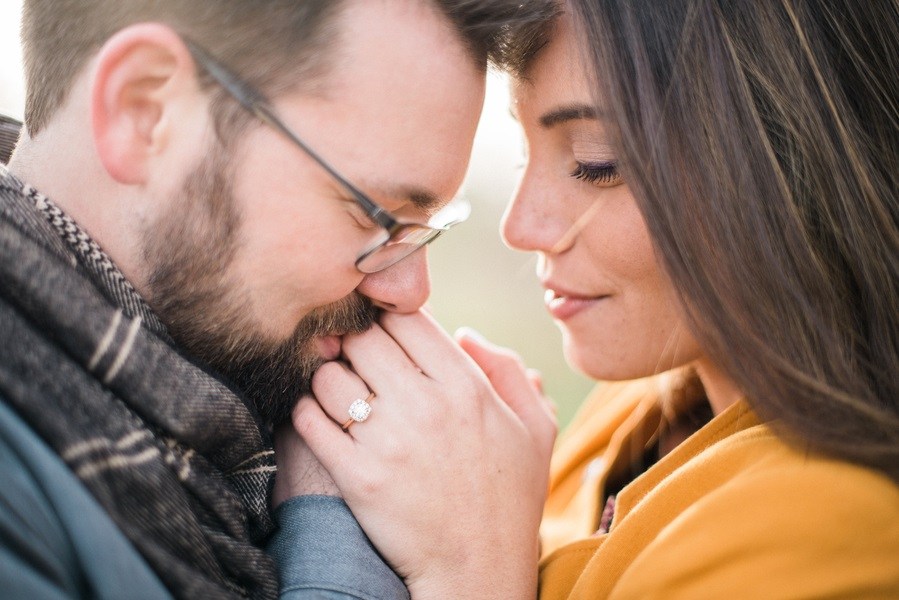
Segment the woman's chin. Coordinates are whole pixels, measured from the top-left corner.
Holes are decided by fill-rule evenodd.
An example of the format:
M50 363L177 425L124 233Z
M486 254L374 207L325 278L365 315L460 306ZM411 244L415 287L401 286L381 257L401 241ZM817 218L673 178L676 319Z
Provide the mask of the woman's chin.
M642 378L659 373L653 369L654 365L648 365L642 360L631 360L625 353L610 351L595 344L575 344L566 338L562 348L567 364L576 371L592 379L602 381L622 381Z
M613 366L616 361L611 361L609 356L597 355L597 348L574 343L566 337L563 346L563 353L567 364L574 370L594 380L617 380L621 379L618 367Z
M618 381L638 379L655 375L684 366L695 361L702 356L698 345L690 335L681 334L676 345L667 343L671 336L665 336L653 344L641 344L631 343L641 338L637 332L632 337L624 336L606 337L598 334L596 330L589 332L572 331L563 327L563 354L568 365L573 369L595 380Z

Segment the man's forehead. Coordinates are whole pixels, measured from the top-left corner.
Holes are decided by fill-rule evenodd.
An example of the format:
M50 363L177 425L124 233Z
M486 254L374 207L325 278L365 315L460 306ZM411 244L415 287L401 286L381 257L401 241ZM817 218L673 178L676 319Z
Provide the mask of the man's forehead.
M419 69L423 75L435 67L444 67L447 59L475 70L469 48L447 16L431 2L372 2L368 0L350 4L343 10L334 30L336 58L335 73L385 68L380 76L399 79L416 74Z
M413 2L360 2L351 4L341 17L336 60L329 75L327 98L312 99L291 121L308 136L351 182L386 208L394 210L401 205L432 215L455 197L464 177L483 100L486 74L473 64L469 51L446 16L429 3Z

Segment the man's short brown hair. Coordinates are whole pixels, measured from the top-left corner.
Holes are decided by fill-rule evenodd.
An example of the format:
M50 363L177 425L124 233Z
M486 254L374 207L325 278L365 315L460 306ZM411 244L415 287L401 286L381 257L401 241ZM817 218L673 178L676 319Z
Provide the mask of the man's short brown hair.
M259 89L270 95L292 88L300 81L310 81L327 70L329 53L325 51L334 34L334 17L349 0L267 0L260 2L241 0L203 0L199 2L180 0L24 0L22 33L27 93L24 119L32 137L45 126L53 114L63 103L77 73L115 32L138 22L162 22L204 47ZM425 0L432 2L453 24L476 62L486 66L488 61L504 66L510 40L521 38L516 32L537 27L553 10L554 0Z

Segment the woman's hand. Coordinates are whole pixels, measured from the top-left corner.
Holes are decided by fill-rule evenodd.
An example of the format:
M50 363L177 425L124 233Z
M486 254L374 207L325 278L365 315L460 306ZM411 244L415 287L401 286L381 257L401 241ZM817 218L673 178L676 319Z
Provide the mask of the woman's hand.
M456 343L425 313L406 315L388 313L369 331L343 339L343 352L349 364L333 362L323 365L313 379L314 398L302 398L294 413L294 426L331 475L372 542L405 580L415 598L534 598L536 593L537 532L547 487L549 459L556 431L555 417L534 380L515 355L465 335ZM348 406L357 398L366 398L373 390L372 413L366 421L352 424L345 433L338 424L348 420Z

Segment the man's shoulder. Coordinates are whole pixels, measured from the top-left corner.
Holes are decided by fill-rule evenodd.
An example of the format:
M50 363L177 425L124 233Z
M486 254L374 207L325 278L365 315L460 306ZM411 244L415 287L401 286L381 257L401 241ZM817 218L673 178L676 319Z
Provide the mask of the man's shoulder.
M13 597L75 598L81 597L112 598L124 597L169 598L169 594L138 553L66 465L8 405L0 394L0 477L4 483L0 488L0 577L0 586Z

